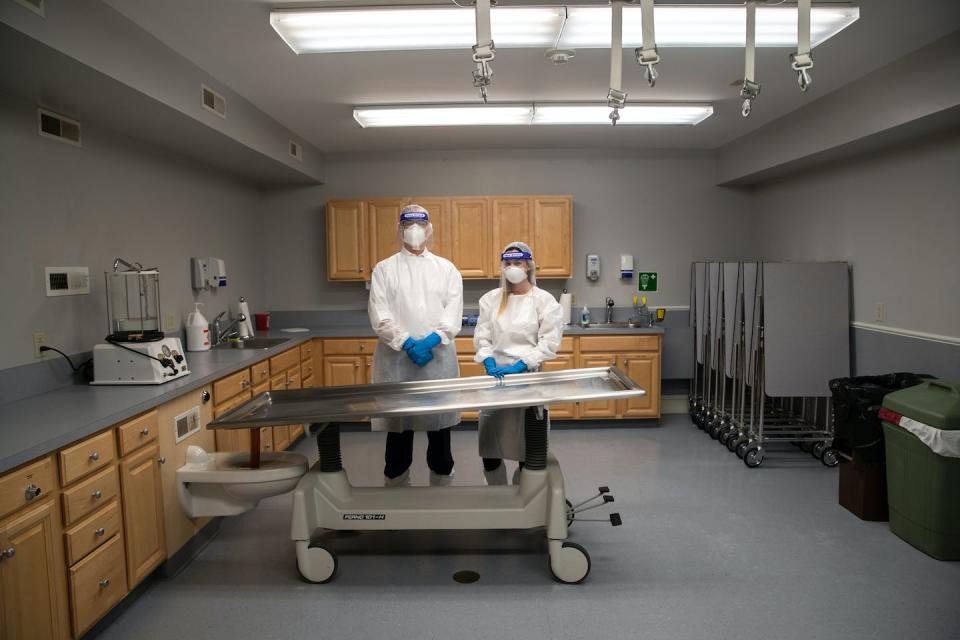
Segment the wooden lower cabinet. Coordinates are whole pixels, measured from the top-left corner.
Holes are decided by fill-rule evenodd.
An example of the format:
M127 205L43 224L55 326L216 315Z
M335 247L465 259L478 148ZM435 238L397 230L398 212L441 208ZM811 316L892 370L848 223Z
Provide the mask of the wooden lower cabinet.
M0 524L0 549L4 554L0 564L0 636L5 640L63 639L69 636L65 587L66 583L60 528L56 497L15 514Z
M126 576L123 537L118 535L69 569L69 583L72 605L71 609L74 632L78 638L85 632L127 594Z
M617 418L617 400L602 400L596 401L580 402L578 410L578 418L594 419ZM617 354L609 353L591 353L589 354L581 354L578 360L578 368L605 367L617 365Z
M132 589L166 559L164 532L164 510L161 481L158 445L153 445L133 454L122 460L120 467L128 587ZM177 509L179 504L170 506Z
M575 357L571 354L559 354L555 359L547 361L542 364L542 369L546 372L567 370L575 368ZM577 409L576 404L572 403L552 405L549 406L549 414L552 419L575 419L577 416Z
M632 398L621 401L620 416L628 418L660 417L660 353L634 353L621 355L618 360L618 366L635 382L642 388L646 390L647 394L638 398Z
M367 378L367 356L355 355L325 355L323 371L325 386L338 386L364 384ZM370 357L371 366L372 370L372 357Z

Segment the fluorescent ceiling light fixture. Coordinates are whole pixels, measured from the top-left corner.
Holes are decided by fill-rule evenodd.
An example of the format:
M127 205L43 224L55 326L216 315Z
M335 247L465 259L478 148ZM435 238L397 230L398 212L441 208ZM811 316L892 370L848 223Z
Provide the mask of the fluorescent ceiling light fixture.
M468 49L475 44L474 9L443 5L419 5L271 10L270 23L284 41L298 54L305 53L441 49ZM581 6L568 6L568 16L564 26L564 8L556 6L494 7L491 11L492 33L497 48L546 48L555 46L563 25L562 37L558 46L572 48L606 48L610 46L611 10L609 6ZM663 47L743 47L745 43L745 5L657 5L655 9L657 45ZM758 6L756 16L756 45L763 47L794 47L797 41L797 7L788 5ZM812 7L811 41L814 48L859 19L859 7L847 4L826 3ZM623 12L623 47L641 46L641 18L639 6L625 6Z
M551 103L529 104L447 105L411 105L360 107L354 108L354 118L363 128L384 127L549 125L610 125L609 114L611 109L603 104ZM618 124L625 125L637 124L646 125L696 125L713 114L713 105L684 103L668 104L638 103L629 103L622 111Z

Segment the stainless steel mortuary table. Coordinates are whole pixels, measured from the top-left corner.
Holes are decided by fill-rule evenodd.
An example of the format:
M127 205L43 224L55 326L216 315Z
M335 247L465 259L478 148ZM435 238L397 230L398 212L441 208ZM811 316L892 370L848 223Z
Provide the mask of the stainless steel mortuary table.
M325 583L335 576L338 561L333 552L313 540L318 530L528 529L546 527L551 572L558 581L578 584L590 571L590 558L583 546L567 541L567 528L578 506L566 500L560 465L548 449L548 416L527 411L525 427L526 460L517 486L390 487L352 487L341 462L339 429L335 422L478 409L497 409L636 397L647 393L615 366L511 375L500 380L487 376L432 381L362 385L265 392L208 424L211 429L257 429L264 426L311 423L311 432L317 433L319 460L300 480L294 492L291 537L295 543L299 571L308 581ZM604 503L612 501L604 486L596 498Z

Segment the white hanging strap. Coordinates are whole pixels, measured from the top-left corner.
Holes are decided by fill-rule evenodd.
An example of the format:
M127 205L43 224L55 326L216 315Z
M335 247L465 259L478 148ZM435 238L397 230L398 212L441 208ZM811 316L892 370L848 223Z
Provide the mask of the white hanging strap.
M746 0L746 39L745 54L744 81L740 91L740 96L743 100L741 112L743 117L748 117L752 109L752 103L757 97L760 91L760 84L755 81L756 0Z
M472 58L476 66L473 72L473 83L475 87L479 88L483 101L487 102L486 88L491 84L493 74L490 64L495 56L495 48L491 33L491 21L490 14L491 4L490 0L477 0L475 12L476 38L477 43L473 48L473 54Z
M811 0L798 0L798 43L797 52L791 55L791 68L797 72L797 81L802 91L806 92L812 81L809 71L814 65L811 53L810 19L811 13Z
M622 91L622 18L623 0L612 0L612 16L610 78L610 86L607 98L607 104L612 110L609 116L611 123L615 126L620 117L619 110L625 106L626 93Z
M646 67L645 76L650 87L654 86L659 75L654 67L660 60L656 45L654 22L654 0L640 0L642 31L642 47L635 49L635 56L638 64Z

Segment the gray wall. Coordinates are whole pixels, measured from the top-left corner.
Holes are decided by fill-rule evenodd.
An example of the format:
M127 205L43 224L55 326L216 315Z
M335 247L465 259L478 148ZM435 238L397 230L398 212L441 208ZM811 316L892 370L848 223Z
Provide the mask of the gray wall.
M852 264L853 321L877 325L875 310L878 303L886 305L883 326L945 336L960 340L960 184L956 177L960 161L960 135L956 133L932 139L926 139L763 185L755 190L755 208L758 225L757 246L768 259L819 260L846 260ZM908 367L917 371L920 364L929 363L928 372L960 379L960 347L901 336L876 336L861 328L854 332L857 372L866 374Z
M33 362L32 333L45 331L48 343L70 353L86 352L107 333L103 273L118 255L161 268L161 304L165 313L174 313L180 325L194 298L189 279L189 256L212 255L226 259L229 282L227 290L199 295L209 317L242 294L254 301L263 300L264 282L258 257L261 222L260 191L189 161L108 132L92 124L84 126L82 148L38 137L35 104L0 101L0 268L4 309L0 316L0 369ZM44 286L44 266L88 266L91 276L91 295L47 298Z
M266 249L267 305L272 309L363 308L368 296L362 283L330 283L325 275L323 204L326 199L372 196L449 195L571 194L574 198L574 277L568 281L543 281L544 287L557 294L565 286L574 294L575 305L603 306L605 296L613 296L619 306L629 305L637 284L619 281L619 254L634 254L637 268L660 272L660 291L649 296L651 306L688 305L689 264L692 260L753 254L746 232L751 200L750 193L714 186L715 164L711 152L649 152L642 155L578 150L550 151L449 152L327 156L327 186L269 192L264 200L264 231L272 240ZM586 253L600 253L603 273L599 283L590 283L584 278ZM494 285L495 281L468 282L465 288L465 305L475 307L479 296Z

